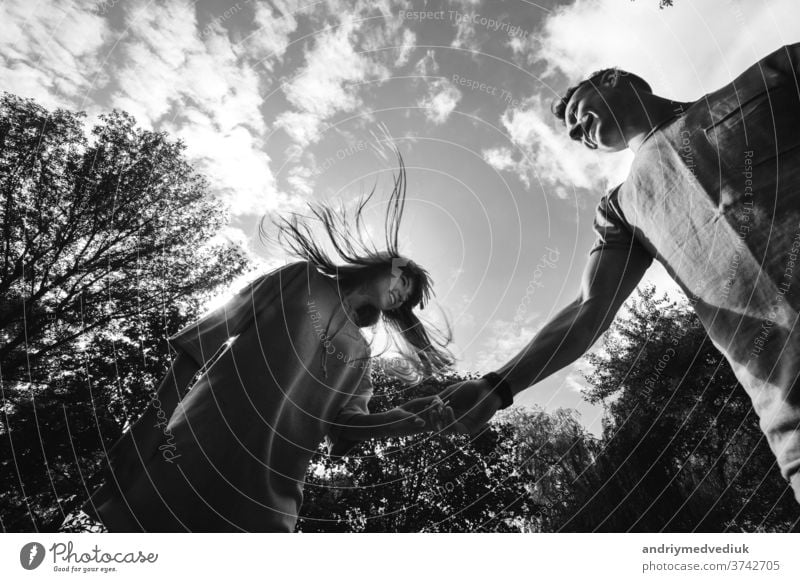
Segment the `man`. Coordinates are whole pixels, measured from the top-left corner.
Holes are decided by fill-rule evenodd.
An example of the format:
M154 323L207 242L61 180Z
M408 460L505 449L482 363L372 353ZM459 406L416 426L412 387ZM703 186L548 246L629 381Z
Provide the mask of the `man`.
M521 352L498 370L481 379L450 386L442 394L460 417L455 430L474 434L516 394L581 357L609 326L618 310L656 258L687 295L715 346L724 354L750 398L783 476L790 481L800 504L800 324L800 54L800 43L777 50L746 70L730 84L692 103L678 103L652 93L649 85L640 77L614 69L600 71L570 90L552 110L563 122L570 137L593 150L613 152L629 148L636 154L626 181L601 198L594 223L599 238L591 249L578 297L551 319Z

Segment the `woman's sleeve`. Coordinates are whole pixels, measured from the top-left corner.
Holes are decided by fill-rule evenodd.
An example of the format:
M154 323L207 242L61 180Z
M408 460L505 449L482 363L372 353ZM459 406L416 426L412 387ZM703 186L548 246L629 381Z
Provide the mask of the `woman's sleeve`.
M373 389L369 366L365 366L358 388L352 395L331 425L325 441L329 456L342 456L348 453L359 441L351 440L344 438L340 435L341 425L346 424L349 418L355 415L370 414L368 404L373 394Z
M208 364L227 344L228 340L238 335L254 321L259 310L279 300L281 289L287 290L290 286L301 284L306 281L309 262L301 262L291 264L261 276L247 285L223 305L209 312L168 338L170 345L177 350L181 350L187 353L201 366Z

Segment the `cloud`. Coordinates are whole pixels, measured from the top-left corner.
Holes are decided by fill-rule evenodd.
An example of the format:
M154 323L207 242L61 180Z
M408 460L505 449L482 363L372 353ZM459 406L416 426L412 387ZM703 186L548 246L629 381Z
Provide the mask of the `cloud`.
M696 99L726 83L758 58L782 45L797 41L800 36L800 4L792 0L778 0L760 5L755 11L752 4L741 0L708 0L701 3L677 2L670 9L658 10L656 2L617 2L613 0L579 0L557 10L545 21L537 46L531 48L554 70L559 70L573 80L581 79L594 70L610 66L617 66L639 74L648 80L656 92L662 91L678 99Z
M456 32L455 36L451 42L452 48L462 48L477 53L481 52L482 45L486 40L488 36L486 31L482 29L480 36L476 27L476 23L480 18L484 16L475 12L474 8L480 5L480 0L449 0L449 5L454 7L456 10L448 10L447 14L451 22L455 22Z
M258 77L252 69L238 60L225 31L219 28L201 37L198 33L194 7L186 0L161 4L138 2L126 6L125 22L128 33L117 50L117 57L121 64L115 72L116 90L112 96L113 105L124 104L129 110L137 110L143 123L153 124L180 113L183 106L191 106L211 117L226 131L240 124L249 125L256 130L264 130L264 123L259 110L262 103L258 86Z
M475 26L469 18L458 18L456 22L456 34L450 45L455 48L463 48L470 51L481 52L481 44Z
M481 349L469 364L469 368L481 373L495 370L504 364L530 342L542 326L533 324L540 316L536 313L530 313L523 321L496 319L490 323L482 333L485 337Z
M428 120L436 124L443 124L456 107L462 96L461 92L447 79L438 79L429 83L428 93L418 101L418 106L425 108L425 115Z
M397 58L395 61L394 66L398 68L404 66L408 62L411 55L416 46L416 35L411 29L405 28L403 32L401 48Z
M226 202L233 215L260 214L278 207L283 201L282 195L278 193L270 167L270 159L263 150L261 138L243 126L238 126L222 134L207 116L199 113L185 116L185 123L170 129L172 134L184 140L196 166L206 175L212 187Z
M555 120L541 96L537 94L527 99L518 106L507 109L501 117L501 122L513 147L503 146L483 150L483 158L490 165L500 171L514 171L527 187L532 182L538 182L550 188L554 188L559 197L568 199L571 188L605 189L622 181L627 173L633 156L628 152L611 156L607 154L599 155L577 144L568 138L561 126L555 124Z
M316 173L313 168L315 164L312 160L312 163L308 165L297 164L292 166L289 171L287 181L298 194L305 198L309 198L314 193L315 177Z
M321 129L323 118L312 112L286 111L278 115L275 121L275 127L283 129L292 140L296 142L299 146L304 147L318 141L321 135Z
M160 4L140 2L125 6L125 22L128 32L118 47L120 65L114 74L116 89L111 96L112 105L131 112L141 124L164 129L185 141L188 155L207 176L216 193L226 201L234 215L259 214L279 206L286 197L278 191L270 167L270 159L263 149L267 128L260 110L263 101L258 74L248 62L237 55L226 33L218 23L212 23L199 33L193 4L184 0Z
M314 3L305 3L305 8L299 1L289 0L271 0L271 2L260 2L254 3L254 24L258 29L246 37L242 43L249 55L259 60L261 64L271 72L277 64L281 62L288 47L291 34L296 30L298 25L296 18L309 9L313 9Z
M110 28L103 17L93 12L96 2L89 0L67 0L45 6L35 2L0 2L0 76L3 80L3 90L26 97L34 98L46 107L83 106L96 86L105 82L107 73L103 70L102 49L111 37Z
M566 376L564 379L564 383L568 389L579 394L581 394L589 388L585 382L585 380L581 372L575 369L580 365L576 364Z
M489 148L482 151L482 157L489 165L499 171L501 171L515 168L517 164L513 158L513 153L511 149L507 147L496 147L494 148Z
M352 12L367 21L363 24L359 22L358 33L360 47L365 54L388 69L395 67L402 67L407 63L411 53L415 47L416 35L411 29L404 27L407 21L399 15L398 4L403 5L395 0L362 0L356 3L346 0L339 0L339 4L335 8L335 13Z
M434 77L439 71L439 66L435 58L435 51L431 49L418 61L415 67L415 72L425 87L425 93L417 101L417 106L423 108L426 119L438 125L444 123L460 101L462 94L447 78Z
M194 3L184 0L165 2L136 1L101 5L94 1L68 0L42 8L42 4L15 2L0 4L0 69L6 90L36 99L44 105L89 109L90 119L110 106L130 112L142 126L168 131L186 141L188 157L207 174L215 192L227 200L234 214L257 212L276 207L286 197L277 191L263 147L267 128L260 111L263 101L259 75L246 59L239 57L219 19L198 31ZM260 35L261 43L280 41L271 30ZM111 7L120 28L110 26Z
M613 0L578 0L552 12L544 21L539 34L507 43L519 63L542 63L546 66L545 78L553 80L559 90L584 78L593 71L610 66L617 66L640 75L649 81L656 93L680 100L696 99L730 81L740 72L760 57L780 46L800 39L800 4L789 0L778 0L758 11L752 11L749 4L736 0L711 0L701 3L677 2L674 7L659 11L656 2L617 2ZM549 88L533 95L518 106L505 111L501 119L512 145L489 148L484 151L484 159L495 168L514 172L528 185L533 181L540 181L562 197L568 197L572 188L585 188L594 191L605 189L625 179L633 156L628 152L622 155L596 154L570 142L549 111L549 103L558 93Z
M294 141L303 146L320 140L322 124L336 114L354 110L361 104L357 88L359 83L371 76L384 76L388 73L379 65L357 52L353 42L357 28L355 19L351 13L343 16L340 26L317 35L313 48L305 53L305 65L293 79L282 87L287 99L295 107L295 111L287 111L277 116L276 126L284 129Z

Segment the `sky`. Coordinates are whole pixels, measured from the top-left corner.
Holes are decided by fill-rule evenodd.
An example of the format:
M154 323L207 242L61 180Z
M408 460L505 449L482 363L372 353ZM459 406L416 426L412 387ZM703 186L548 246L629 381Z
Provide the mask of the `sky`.
M424 312L435 322L450 320L459 369L487 373L507 361L559 310L575 298L591 244L593 211L601 195L624 179L633 154L597 154L569 141L548 110L550 102L569 86L597 69L615 65L644 77L658 94L678 100L694 100L729 82L746 67L778 47L800 40L800 4L794 0L675 0L675 7L658 9L658 0L581 0L570 2L533 2L525 0L356 1L262 0L98 0L4 0L0 5L0 88L50 107L86 111L89 124L116 107L131 113L142 127L168 132L186 143L188 157L210 180L213 195L227 202L231 222L219 235L244 246L262 271L287 262L284 252L259 240L256 227L261 217L302 210L309 201L349 205L375 187L376 197L368 212L368 228L377 235L396 164L394 147L403 155L408 176L407 205L401 235L401 250L430 271L435 282L436 303ZM585 426L597 435L603 410L582 400L584 363L578 362L517 396L518 404L576 408ZM679 293L662 268L654 264L644 280L671 294Z

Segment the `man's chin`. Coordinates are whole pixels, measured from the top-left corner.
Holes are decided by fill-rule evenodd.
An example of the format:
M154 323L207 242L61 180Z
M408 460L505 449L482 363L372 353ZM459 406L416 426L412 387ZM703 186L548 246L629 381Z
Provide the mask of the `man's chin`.
M627 148L627 144L623 143L610 145L601 142L601 143L597 145L597 149L595 151L603 153L616 153L624 150Z

